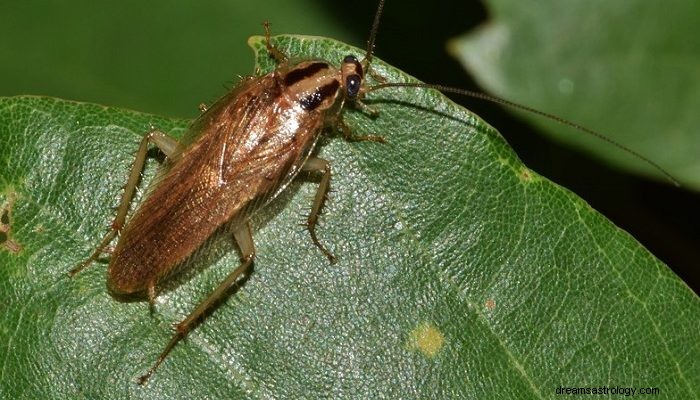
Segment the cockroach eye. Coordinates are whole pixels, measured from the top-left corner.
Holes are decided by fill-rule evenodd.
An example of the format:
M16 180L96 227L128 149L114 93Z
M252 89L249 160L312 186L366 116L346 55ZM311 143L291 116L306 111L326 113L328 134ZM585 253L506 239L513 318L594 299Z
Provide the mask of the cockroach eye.
M352 55L348 55L343 59L343 63L354 63L358 62L357 58L356 57Z
M346 77L346 81L345 83L347 96L351 98L356 97L359 92L361 85L361 78L358 74L354 74Z

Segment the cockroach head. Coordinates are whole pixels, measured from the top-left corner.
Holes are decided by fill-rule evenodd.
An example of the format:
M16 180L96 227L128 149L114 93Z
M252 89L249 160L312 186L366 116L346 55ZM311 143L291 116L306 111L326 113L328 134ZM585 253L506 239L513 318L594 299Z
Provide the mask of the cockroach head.
M362 65L354 55L348 55L343 60L341 68L342 78L345 90L345 96L350 99L356 99L360 91L362 85L362 81L364 74Z

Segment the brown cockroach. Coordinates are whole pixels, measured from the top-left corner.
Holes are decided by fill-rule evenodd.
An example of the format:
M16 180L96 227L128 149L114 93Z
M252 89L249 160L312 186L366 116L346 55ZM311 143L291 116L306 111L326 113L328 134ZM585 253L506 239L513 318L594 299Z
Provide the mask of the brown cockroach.
M216 102L194 121L184 139L179 142L161 131L151 130L142 139L112 226L91 256L71 271L72 276L97 259L119 233L119 239L109 261L107 283L110 292L117 295L146 293L152 305L157 293L157 286L200 247L221 226L227 223L241 252L241 262L196 309L176 325L175 333L153 365L138 381L142 385L155 371L178 342L183 339L210 307L224 296L230 288L252 268L255 251L249 220L254 213L282 192L302 170L322 175L306 224L313 242L332 263L336 259L317 239L315 228L329 188L331 173L330 163L311 154L326 126L338 127L347 140L385 141L378 135L354 136L343 122L342 111L346 103L351 103L372 115L377 112L362 103L363 96L370 91L392 87L430 88L479 98L530 111L572 126L599 137L639 157L666 174L658 165L633 151L597 133L554 116L494 97L460 89L421 83L382 83L369 87L364 79L370 70L375 38L384 2L380 0L371 30L364 59L360 61L352 54L344 58L339 69L323 59L294 62L270 43L269 27L265 23L267 51L279 64L274 71L266 75L244 79L230 92ZM144 201L125 225L127 213L144 165L149 144L155 144L167 157L165 169Z
M322 175L306 225L313 242L333 264L335 258L318 240L315 229L329 186L331 174L330 162L311 155L324 127L331 125L341 127L347 140L384 142L379 136L353 136L343 122L341 112L346 100L363 107L360 99L365 92L363 77L371 59L370 50L362 63L353 56L346 56L338 70L326 61L309 60L293 63L270 43L269 29L266 23L266 40L268 52L278 62L278 69L266 75L244 79L229 93L217 101L194 121L184 139L179 142L161 131L151 130L142 139L111 229L90 257L70 272L74 275L98 258L119 233L119 239L111 254L107 276L107 286L112 294L123 295L146 293L152 305L156 294L157 285L190 256L222 225L228 224L241 251L241 262L198 307L176 326L176 332L150 370L138 380L143 384L211 305L219 300L235 282L249 270L256 255L249 220L254 213L284 190L302 170ZM125 225L128 209L144 166L149 144L154 144L167 156L166 168L144 201Z

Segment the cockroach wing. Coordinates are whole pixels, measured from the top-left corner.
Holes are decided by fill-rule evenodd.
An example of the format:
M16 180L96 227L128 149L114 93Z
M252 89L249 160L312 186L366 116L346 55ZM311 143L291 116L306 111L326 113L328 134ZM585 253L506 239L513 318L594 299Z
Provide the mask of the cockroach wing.
M273 73L257 78L250 78L218 101L194 122L189 133L192 142L181 149L149 192L145 200L123 229L108 268L108 285L114 294L126 294L139 292L153 286L202 245L217 228L227 222L242 223L255 211L278 193L297 173L313 148L323 127L323 116L318 112L306 110L284 95L284 88L279 78Z

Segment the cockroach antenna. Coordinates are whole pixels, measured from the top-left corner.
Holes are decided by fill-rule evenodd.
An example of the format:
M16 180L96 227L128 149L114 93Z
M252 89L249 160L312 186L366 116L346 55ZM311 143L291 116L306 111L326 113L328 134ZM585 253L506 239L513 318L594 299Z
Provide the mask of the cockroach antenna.
M576 123L552 114L505 99L499 97L460 88L450 87L437 84L417 83L381 83L367 88L366 92L376 91L381 89L401 87L408 88L421 88L434 89L444 93L451 93L465 96L497 104L531 113L551 120L570 127L597 138L635 157L649 165L665 176L674 186L681 187L680 183L671 173L649 158L601 133Z
M387 82L368 87L364 92L369 92L387 88L417 88L434 89L444 93L449 93L461 95L497 104L531 113L548 119L570 127L599 139L635 157L649 165L665 176L674 186L681 187L680 182L671 174L665 169L649 158L601 133L576 123L552 114L499 97L465 89L446 86L438 84ZM369 66L373 56L376 37L380 22L385 0L380 0L375 15L367 44L367 50L364 61L365 65Z
M384 6L385 0L380 0L378 5L375 14L369 37L367 43L367 48L364 63L370 63L373 56L376 38Z

